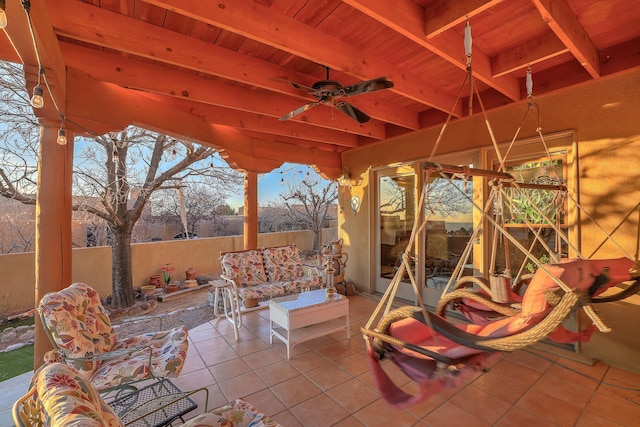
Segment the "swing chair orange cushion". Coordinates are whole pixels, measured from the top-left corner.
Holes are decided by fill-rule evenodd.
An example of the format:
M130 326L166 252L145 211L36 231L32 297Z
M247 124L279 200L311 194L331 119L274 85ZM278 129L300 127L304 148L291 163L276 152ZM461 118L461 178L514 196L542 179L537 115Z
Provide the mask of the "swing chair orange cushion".
M609 270L610 281L596 291L596 295L616 284L630 279L629 270L633 265L633 261L627 258L603 260L586 260L580 259L564 260L559 264L545 265L546 271L540 268L532 279L522 300L522 313L517 316L500 319L486 325L462 324L455 326L465 331L482 337L505 337L521 332L540 322L552 309L546 299L546 292L560 287L551 276L555 277L572 289L587 291L592 285L596 276L602 273L606 266ZM427 325L413 318L408 318L395 322L389 328L389 335L399 339L422 347L453 359L457 359L481 352L458 344L438 334ZM397 349L397 350L415 357L425 358L427 357L407 349Z

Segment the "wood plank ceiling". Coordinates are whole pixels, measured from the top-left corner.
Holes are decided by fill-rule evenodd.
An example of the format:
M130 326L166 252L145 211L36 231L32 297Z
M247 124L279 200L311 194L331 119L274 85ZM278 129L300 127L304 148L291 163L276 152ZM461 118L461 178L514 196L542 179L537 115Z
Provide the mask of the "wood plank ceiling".
M285 161L311 164L327 176L336 177L341 170L340 152L442 123L451 111L455 119L467 115L465 98L455 103L466 75L467 61L463 40L467 21L472 26L472 67L474 80L487 109L526 99L524 78L528 67L532 68L535 96L640 66L640 0L361 0L31 0L30 12L43 65L61 112L80 133L83 128L98 133L134 124L214 145L239 169L267 172ZM325 78L329 68L329 78L345 86L383 76L392 80L395 87L341 99L372 117L362 124L330 106L318 105L284 122L278 118L316 98L285 80L308 87ZM0 40L0 58L23 62L31 89L38 69L20 0L6 0L9 24ZM37 113L59 119L59 112L48 109Z

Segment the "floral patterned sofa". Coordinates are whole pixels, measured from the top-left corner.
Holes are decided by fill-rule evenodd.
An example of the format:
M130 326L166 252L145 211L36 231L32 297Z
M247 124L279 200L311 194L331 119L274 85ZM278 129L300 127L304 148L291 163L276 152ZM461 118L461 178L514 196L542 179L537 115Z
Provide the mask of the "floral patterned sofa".
M123 423L109 405L105 403L92 383L71 366L61 363L44 364L33 376L28 392L14 403L13 410L14 424L19 427L41 426L46 427L123 427ZM243 400L238 399L230 404L212 411L203 413L186 422L182 427L229 427L281 427L276 423Z
M85 283L75 283L60 291L47 293L40 302L38 310L45 332L55 348L44 356L46 361L64 361L86 376L101 392L132 382L150 378L169 377L178 377L183 367L188 348L188 330L184 325L168 330L148 333L122 339L118 339L107 313L100 300L98 293Z
M326 284L326 275L324 267L303 264L299 249L294 245L230 252L221 253L222 278L232 283L237 290L241 299L245 302L245 307L249 307L247 300L256 300L263 301L276 297L304 291L323 288Z

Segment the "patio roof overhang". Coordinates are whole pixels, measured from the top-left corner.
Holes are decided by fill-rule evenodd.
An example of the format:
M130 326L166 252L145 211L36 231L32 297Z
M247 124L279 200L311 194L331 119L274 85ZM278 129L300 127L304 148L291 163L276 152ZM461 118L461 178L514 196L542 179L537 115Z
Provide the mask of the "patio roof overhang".
M327 178L337 178L342 170L341 153L361 146L443 123L450 111L455 119L468 115L466 99L454 104L468 65L463 41L467 21L472 25L472 69L475 82L488 109L526 99L525 70L531 66L537 94L554 91L640 65L640 4L623 0L604 2L596 0L468 0L452 2L443 0L335 0L330 2L277 0L192 1L166 0L31 0L6 0L7 25L0 37L0 58L24 64L30 92L42 65L59 111L47 100L45 109L35 111L40 118L59 120L62 113L67 119L67 124L76 134L115 131L132 124L187 138L218 148L232 166L245 171L267 172L286 161L312 165ZM373 119L362 124L332 108L320 105L284 122L277 118L315 98L280 79L308 86L326 78L325 66L330 67L330 79L346 85L386 75L395 87L346 99ZM30 34L25 5L33 27L39 60Z

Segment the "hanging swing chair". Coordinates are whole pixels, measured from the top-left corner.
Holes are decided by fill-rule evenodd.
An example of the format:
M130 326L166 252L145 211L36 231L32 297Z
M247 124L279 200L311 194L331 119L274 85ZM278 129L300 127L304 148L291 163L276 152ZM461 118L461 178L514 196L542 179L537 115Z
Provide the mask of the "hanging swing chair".
M562 343L588 341L596 329L605 332L611 331L598 317L591 304L618 301L640 291L640 265L638 254L640 247L640 220L635 261L616 243L625 256L611 259L585 259L561 229L558 215L536 205L533 195L538 191L557 200L571 197L562 182L522 183L505 171L504 161L487 119L485 121L500 164L499 171L485 170L426 162L423 166L429 172L449 180L478 178L486 181L491 192L484 207L479 206L458 186L449 186L463 193L482 217L470 238L433 314L425 308L411 267L416 257L412 252L416 240L430 219L417 216L400 265L376 308L362 331L366 343L370 368L376 385L385 401L393 406L403 408L417 403L445 388L456 386L479 370L490 366L498 352L509 352L521 349L546 339ZM539 221L529 221L524 214L523 222L533 234L535 240L548 251L551 263L543 263L530 250L534 247L526 248L504 226L505 204L512 211L518 212L518 204L513 200L525 200L528 208L534 210ZM494 230L490 267L487 278L461 275L470 256L473 243L479 235L484 223L490 224ZM383 367L388 359L419 386L419 392L413 396L395 385ZM392 307L400 284L407 276L413 287L419 306ZM582 331L574 332L562 327L563 320L580 307L594 323ZM525 261L534 264L537 269L534 274L522 274L524 263L520 267L511 286L509 249L521 251ZM504 242L506 268L502 275L494 271L498 242ZM465 46L467 53L467 72L472 94L470 25L465 32ZM556 231L556 247L552 250L540 233L543 225ZM446 318L447 309L457 310L469 321L453 323ZM537 107L532 101L531 72L527 70L528 112ZM428 181L422 188L418 209L423 212L430 188ZM576 257L569 259L562 256L562 244L569 246ZM430 158L434 155L449 119L447 119L434 146ZM623 289L615 293L601 294L618 285ZM544 138L538 125L538 134L544 145ZM479 103L484 113L479 94L475 88ZM577 201L572 200L575 206L583 211ZM614 240L601 228L608 240ZM512 143L517 139L518 129Z

